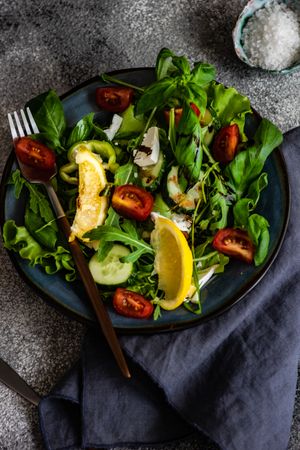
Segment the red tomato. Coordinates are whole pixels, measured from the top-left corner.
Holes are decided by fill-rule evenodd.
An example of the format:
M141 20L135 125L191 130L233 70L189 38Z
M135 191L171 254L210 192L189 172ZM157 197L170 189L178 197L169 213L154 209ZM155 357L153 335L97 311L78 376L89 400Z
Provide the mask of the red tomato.
M122 112L127 109L130 104L131 104L134 92L132 88L122 87L102 87L96 89L96 102L101 109L115 113Z
M175 113L175 126L178 127L180 121L182 116L183 108L178 108L175 108L174 115ZM198 116L200 115L200 111L197 106L193 103L190 104L190 105L193 110L196 114ZM170 110L164 110L164 116L167 123L168 124L169 124L170 112Z
M144 298L143 296L135 292L122 288L117 288L114 295L113 300L113 305L116 311L120 314L129 317L145 319L151 316L154 308L152 303Z
M143 221L147 219L150 214L153 206L154 200L151 194L144 189L140 187L134 185L126 184L128 185L117 186L114 191L112 198L112 206L121 216L139 221Z
M178 127L180 121L182 116L183 109L181 108L175 108L174 114L175 116L175 126ZM170 110L164 110L164 115L166 123L169 124L170 116Z
M216 161L223 163L227 163L231 161L235 156L238 146L240 138L238 125L234 124L232 125L226 126L220 129L214 139L212 151L213 151L213 155Z
M198 107L193 103L190 104L190 105L193 110L197 116L200 116L200 111Z
M50 170L54 168L55 164L55 153L45 145L29 137L22 137L16 141L15 145L15 149L17 157L21 163L28 166L36 168L40 170Z
M254 256L255 249L253 244L247 232L240 229L230 228L225 228L219 230L214 237L212 245L217 250L229 256L231 256L246 262L248 263L252 263Z

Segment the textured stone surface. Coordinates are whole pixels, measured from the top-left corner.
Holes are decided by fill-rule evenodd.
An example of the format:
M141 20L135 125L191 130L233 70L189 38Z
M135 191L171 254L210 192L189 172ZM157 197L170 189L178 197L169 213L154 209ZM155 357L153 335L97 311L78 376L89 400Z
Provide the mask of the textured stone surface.
M232 85L250 97L253 106L263 115L273 120L284 132L300 124L300 73L287 76L276 76L246 67L235 56L232 44L231 33L235 20L246 1L233 0L229 3L222 0L164 0L154 2L150 0L87 0L83 2L76 0L18 0L14 1L0 0L0 165L1 173L11 147L6 112L21 108L28 99L52 87L60 94L103 71L129 67L153 66L158 50L166 45L176 52L188 55L192 61L203 60L216 65L219 79L227 85ZM0 317L0 355L18 371L40 394L46 394L51 387L78 357L84 326L65 317L44 303L17 275L1 244L0 255L0 284L1 288ZM0 384L0 449L11 449L33 450L42 448L39 433L36 410L15 394ZM204 438L201 442L191 440L179 446L166 446L164 450L212 450L217 448ZM289 448L295 450L300 447L299 401L297 401Z

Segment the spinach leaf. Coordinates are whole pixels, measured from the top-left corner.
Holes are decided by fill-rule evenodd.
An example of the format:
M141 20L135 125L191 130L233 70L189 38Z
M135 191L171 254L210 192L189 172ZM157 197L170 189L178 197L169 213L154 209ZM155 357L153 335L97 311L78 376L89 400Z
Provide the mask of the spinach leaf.
M66 128L66 121L62 104L58 96L54 90L50 90L34 98L27 103L25 107L29 107L33 115L42 137L48 140L48 143L52 143L52 147L60 153L62 150L61 141Z
M250 184L246 197L252 199L253 203L253 209L257 206L260 196L261 191L268 186L268 177L267 173L263 172L264 173L261 173L259 177Z
M260 174L263 169L266 159L275 148L279 146L282 141L282 134L276 126L266 119L263 118L254 136L254 145L245 150L238 153L232 162L226 167L225 172L226 175L229 179L229 184L236 194L238 199L242 198L247 189L250 185Z
M193 82L189 82L185 87L184 89L185 97L189 104L193 103L197 106L200 111L202 115L204 115L207 103L207 94L205 90L203 89L198 85ZM197 120L199 121L199 119L197 116Z
M148 87L147 87L142 95L139 99L136 105L135 111L136 115L144 114L144 113L154 109L156 107L160 108L165 105L170 98L174 95L177 89L177 82L176 78L165 77L165 78L153 83Z
M190 74L190 65L188 59L184 56L178 56L174 55L172 59L172 61L175 67L177 67L178 71L178 75L189 76Z
M163 78L171 76L173 72L177 70L172 61L174 54L172 51L167 48L162 48L157 57L155 70L156 74L156 78L157 80L161 80Z
M251 239L255 246L254 262L256 266L260 265L264 261L267 256L270 238L269 233L269 224L267 220L262 216L258 214L254 214L250 215L250 211L254 210L254 200L247 198L243 198L237 202L233 209L234 219L234 223L235 227L241 228L247 230Z
M190 81L197 85L204 86L211 82L211 81L215 79L216 73L214 66L204 63L200 62L196 62L193 69L191 73Z
M250 236L256 247L256 250L254 258L254 262L256 266L260 265L264 261L267 256L268 252L270 238L269 233L269 224L267 220L262 216L257 214L254 214L249 217L248 231Z
M94 127L93 125L94 113L90 113L85 116L79 121L77 123L71 131L67 141L67 148L71 147L74 143L82 141L88 139Z

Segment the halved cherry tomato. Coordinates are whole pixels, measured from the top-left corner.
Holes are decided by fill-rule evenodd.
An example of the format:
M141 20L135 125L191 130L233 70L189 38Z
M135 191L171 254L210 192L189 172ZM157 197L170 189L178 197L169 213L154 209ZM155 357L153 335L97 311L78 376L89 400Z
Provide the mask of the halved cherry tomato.
M147 219L151 212L153 207L154 200L151 194L144 189L134 185L126 184L127 185L117 186L115 189L112 198L112 207L122 216L126 218L133 219L139 221L143 221Z
M28 166L33 167L40 170L50 170L54 168L55 164L55 153L45 145L29 137L20 137L15 143L15 149L17 157L21 163Z
M198 107L193 103L190 104L190 105L193 110L197 116L200 116L200 111Z
M213 156L216 161L223 163L227 163L233 160L235 156L238 146L240 138L238 125L234 124L232 125L226 126L220 129L214 139L212 151L213 151Z
M183 108L175 108L174 112L175 118L175 126L178 127L180 121L182 116ZM169 124L170 116L170 110L164 110L164 117L167 124Z
M183 108L178 108L180 107L174 109L176 110L174 112L175 116L175 126L178 127L180 121L182 116L183 110ZM166 123L169 124L170 114L170 110L164 110L164 115ZM190 105L193 110L196 114L198 116L200 115L200 111L197 106L193 103L190 104Z
M212 244L215 249L229 256L231 256L246 262L248 263L252 263L254 256L255 248L247 232L243 230L236 228L225 228L219 230L216 234L213 240Z
M125 87L101 87L96 89L96 102L101 109L112 112L116 113L125 111L131 103L135 91L131 88Z
M152 303L144 298L143 296L135 292L122 288L117 288L114 295L113 300L113 305L116 311L120 314L129 317L145 319L151 316L154 308Z

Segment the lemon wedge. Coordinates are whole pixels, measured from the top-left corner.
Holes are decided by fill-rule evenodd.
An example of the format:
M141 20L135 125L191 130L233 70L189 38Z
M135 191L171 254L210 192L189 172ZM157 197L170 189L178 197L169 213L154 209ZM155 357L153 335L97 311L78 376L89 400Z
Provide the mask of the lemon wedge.
M76 156L76 163L78 164L79 178L79 194L76 203L76 212L73 223L71 227L71 234L69 240L73 240L75 236L83 241L88 242L89 240L82 237L85 233L98 226L103 224L106 217L108 206L108 198L105 196L100 196L107 183L105 171L102 163L102 159L97 155L86 149L82 148L77 151Z
M151 243L156 253L154 265L158 276L159 284L159 289L164 290L165 296L159 303L162 308L166 310L173 310L182 304L190 288L192 279L193 267L193 259L191 251L186 239L180 229L171 220L158 215L155 219L155 228L151 235Z

